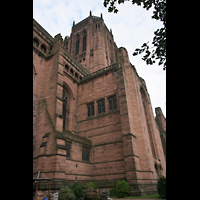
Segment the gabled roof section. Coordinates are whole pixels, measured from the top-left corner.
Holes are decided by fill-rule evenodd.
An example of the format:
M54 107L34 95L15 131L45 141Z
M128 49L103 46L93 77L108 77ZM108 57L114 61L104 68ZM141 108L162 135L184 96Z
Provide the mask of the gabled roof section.
M35 27L34 30L38 34L50 45L52 44L54 39L35 19L33 19L33 27ZM87 71L76 59L63 48L64 50L64 56L66 56L71 63L72 64L73 64L75 68L79 67L78 68L77 70L79 71L85 76L89 75L88 69Z
M36 27L37 30L33 30L37 32L38 31L42 32L41 33L40 36L41 34L41 38L42 36L45 40L46 39L47 43L49 43L49 44L53 42L53 37L39 24L34 18L33 21L33 27ZM45 38L44 37L45 35Z

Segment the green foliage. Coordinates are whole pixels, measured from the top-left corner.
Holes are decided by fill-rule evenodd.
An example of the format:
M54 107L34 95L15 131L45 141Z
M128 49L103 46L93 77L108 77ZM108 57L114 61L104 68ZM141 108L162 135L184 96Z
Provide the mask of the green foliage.
M76 198L76 197L71 189L67 186L65 187L60 189L60 190L58 194L58 200L75 200Z
M98 182L96 178L93 178L94 182L96 186L96 190L97 188L98 190L99 186Z
M109 196L112 197L116 197L117 195L116 194L116 190L117 189L113 188L109 191Z
M129 195L130 191L130 187L128 183L124 180L118 180L116 184L116 193L117 197L127 197Z
M153 46L149 48L148 42L143 44L140 49L136 48L134 54L133 52L133 56L135 56L144 52L147 53L143 56L142 60L146 61L147 66L148 65L152 65L158 58L159 62L158 65L162 65L163 63L163 70L167 69L166 68L166 0L131 0L132 4L136 4L138 6L143 6L147 10L153 6L153 12L152 19L159 20L163 23L163 28L157 29L154 33L153 43L152 41ZM104 0L104 4L103 2L104 7L108 7L106 6L109 5L108 10L108 12L113 12L117 14L118 10L115 5L118 3L119 4L126 2L125 1L125 0ZM150 49L154 49L152 51L148 50Z
M69 186L69 187L73 192L76 198L76 200L80 200L84 199L84 197L85 193L84 193L82 185L78 182L73 182L75 183L71 185L70 183Z
M161 176L158 181L157 183L157 187L158 193L161 197L162 198L166 198L166 178L163 176Z
M86 191L88 187L94 187L92 188L97 189L97 187L95 183L90 181L89 183L86 183L85 191Z

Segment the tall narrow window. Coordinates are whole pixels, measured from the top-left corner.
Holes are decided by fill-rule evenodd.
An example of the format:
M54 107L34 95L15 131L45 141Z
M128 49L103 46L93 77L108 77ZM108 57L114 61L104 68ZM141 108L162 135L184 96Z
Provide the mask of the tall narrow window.
M109 110L113 110L117 108L116 95L113 96L108 98L109 104Z
M67 102L69 101L67 95L66 91L63 89L62 99L63 101L62 113L63 119L63 129L64 129L67 123L67 119L66 114L70 112L67 111L69 110L68 107L68 103Z
M106 112L105 111L105 100L104 99L99 101L98 102L98 114Z
M86 47L87 35L85 30L84 29L83 36L83 52L86 51Z
M90 153L90 149L85 147L82 147L82 160L89 161Z
M65 142L66 150L66 156L69 157L70 157L70 154L71 144L67 142Z
M80 41L79 34L77 35L76 46L76 55L78 55L79 51L79 45Z
M88 109L88 118L90 116L94 116L94 103L94 102L87 105Z

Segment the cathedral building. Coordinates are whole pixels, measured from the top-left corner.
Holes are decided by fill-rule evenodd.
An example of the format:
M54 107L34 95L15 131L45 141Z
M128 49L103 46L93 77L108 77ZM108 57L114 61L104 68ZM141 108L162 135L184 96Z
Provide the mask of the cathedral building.
M165 140L160 136L166 134L159 127L165 122L163 114L158 126L153 114L150 98L145 81L138 74L134 65L130 63L127 51L124 47L117 48L112 31L108 29L104 22L103 16L97 17L90 12L89 16L78 23L73 22L70 36L64 38L59 34L53 37L33 18L33 178L37 177L40 171L40 178L48 178L52 179L51 190L57 190L69 183L79 181L84 187L87 182L96 180L100 189L109 189L115 186L115 182L120 179L126 179L131 188L131 195L157 194L156 184L159 176L166 176ZM45 190L46 186L41 182L38 189ZM158 114L163 113L159 107Z

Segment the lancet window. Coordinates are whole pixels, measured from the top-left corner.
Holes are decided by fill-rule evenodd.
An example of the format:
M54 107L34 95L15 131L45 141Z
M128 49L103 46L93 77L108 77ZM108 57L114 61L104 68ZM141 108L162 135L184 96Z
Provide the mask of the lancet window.
M63 93L62 97L63 103L62 111L63 121L63 129L65 129L67 125L68 119L67 119L69 112L69 108L68 103L69 105L68 101L69 103L69 99L66 91L63 89Z
M83 52L86 51L86 46L87 38L87 34L85 30L84 29L83 36Z
M80 54L79 53L79 48L80 38L79 34L77 34L76 47L76 55Z

